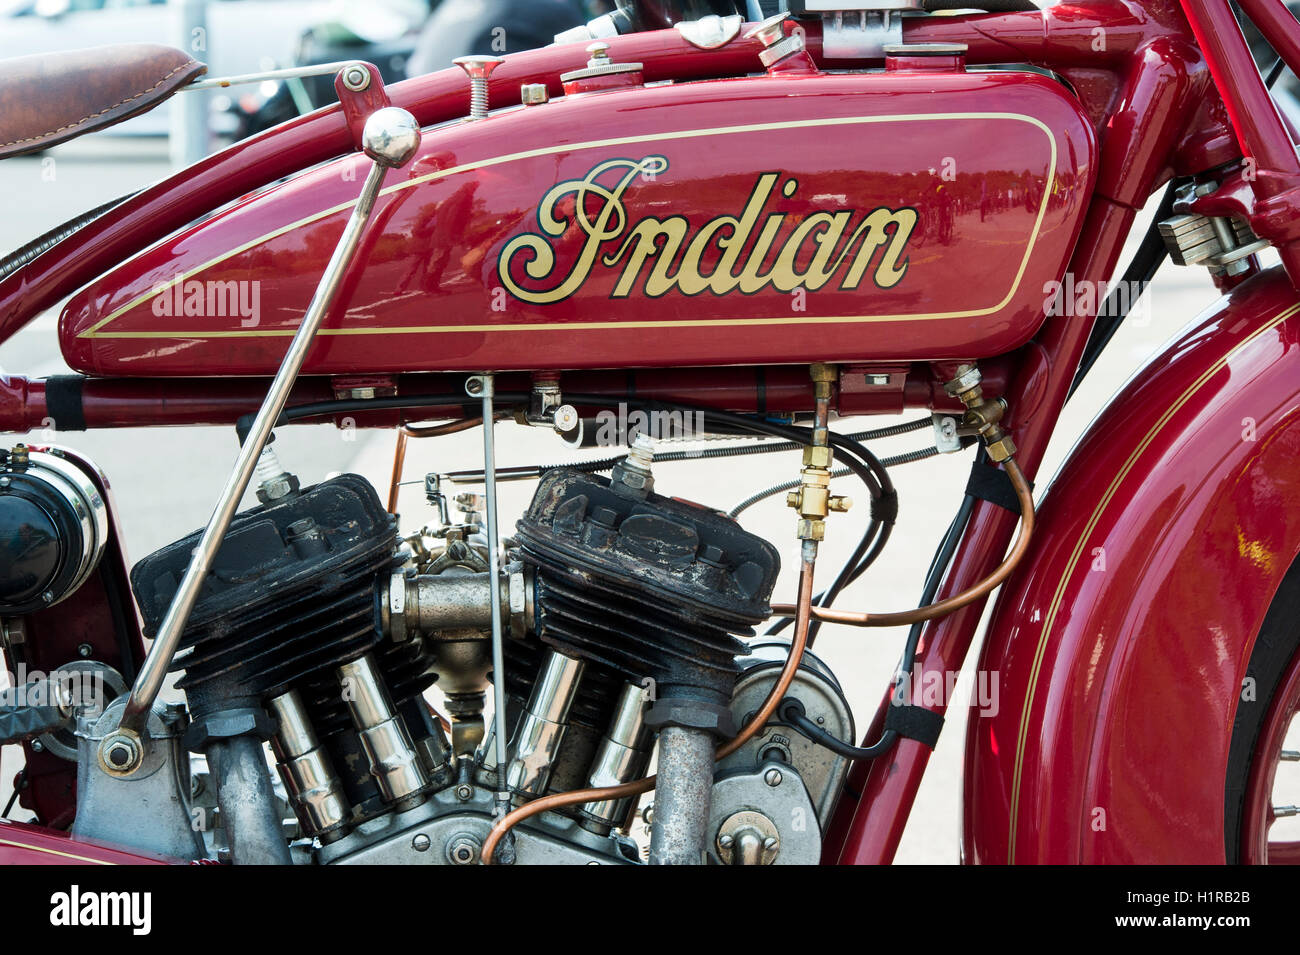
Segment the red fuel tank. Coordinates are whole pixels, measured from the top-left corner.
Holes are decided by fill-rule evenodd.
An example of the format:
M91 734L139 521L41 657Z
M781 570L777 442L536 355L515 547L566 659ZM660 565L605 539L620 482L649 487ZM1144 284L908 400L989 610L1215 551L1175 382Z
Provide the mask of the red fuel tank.
M539 369L981 358L1009 351L1036 332L1077 236L1095 176L1095 136L1068 89L1032 72L894 71L877 73L777 75L583 93L426 130L417 158L403 170L391 171L356 259L304 369L307 374ZM59 330L65 358L79 372L109 376L268 375L277 367L346 220L369 161L354 155L308 171L246 198L145 251L71 298Z

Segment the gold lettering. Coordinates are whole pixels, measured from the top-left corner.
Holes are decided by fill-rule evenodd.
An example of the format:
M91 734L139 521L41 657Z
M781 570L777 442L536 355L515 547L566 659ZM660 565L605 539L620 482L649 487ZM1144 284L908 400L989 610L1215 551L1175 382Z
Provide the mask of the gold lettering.
M787 293L800 286L816 292L832 279L833 270L827 270L826 266L839 240L852 217L852 212L843 211L834 214L822 212L808 217L797 228L781 250L773 270L773 282L778 289ZM802 274L798 272L798 259L806 240L814 235L815 252L807 268Z
M877 248L888 243L875 276L876 284L883 288L891 288L901 280L907 269L907 260L903 256L907 241L917 221L917 213L912 208L905 208L894 211L882 208L875 210L867 216L851 238L844 251L849 249L864 230L867 234L845 281L841 287L846 290L856 289L873 257ZM885 228L891 223L895 225L892 238Z
M603 261L606 266L614 266L623 258L632 244L636 243L618 284L611 295L615 298L625 298L630 294L644 263L653 257L656 261L646 281L645 292L649 297L660 297L671 289L677 277L668 275L668 270L689 230L689 222L683 217L675 216L662 220L651 217L639 222L617 253L605 257ZM661 237L665 240L661 246L658 241Z
M907 245L919 219L914 209L878 207L865 214L846 239L857 211L848 209L813 213L799 220L782 241L788 214L765 211L781 176L778 172L759 175L739 216L719 215L705 222L692 235L690 221L683 216L645 217L633 223L624 198L638 177L653 179L669 167L664 156L649 156L639 160L613 159L594 166L583 178L559 183L544 194L536 217L541 232L519 235L505 244L498 261L498 271L505 288L519 300L535 304L556 303L575 293L587 282L597 265L621 270L610 297L627 298L640 288L645 296L656 299L675 289L685 295L742 293L751 295L768 288L787 294L798 289L815 292L827 286L847 267L840 289L857 289L878 257L871 278L878 288L891 288L900 282L908 269ZM554 242L572 230L578 231L582 243L570 267L560 267ZM783 184L781 194L791 198L799 186L793 178ZM600 254L613 241L620 240L616 251ZM717 258L708 274L706 262L714 250ZM523 287L520 271L531 287Z

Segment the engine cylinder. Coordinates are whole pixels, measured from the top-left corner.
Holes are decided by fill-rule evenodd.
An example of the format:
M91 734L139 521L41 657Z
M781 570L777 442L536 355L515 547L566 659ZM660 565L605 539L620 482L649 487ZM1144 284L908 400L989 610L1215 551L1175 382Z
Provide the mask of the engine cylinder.
M776 548L716 511L647 492L633 493L600 476L559 468L544 475L530 507L516 527L524 561L536 568L535 625L541 641L574 658L594 661L632 683L653 688L655 697L698 700L703 706L726 709L738 669L735 658L747 651L736 635L753 635L753 627L770 615L768 600L780 568Z

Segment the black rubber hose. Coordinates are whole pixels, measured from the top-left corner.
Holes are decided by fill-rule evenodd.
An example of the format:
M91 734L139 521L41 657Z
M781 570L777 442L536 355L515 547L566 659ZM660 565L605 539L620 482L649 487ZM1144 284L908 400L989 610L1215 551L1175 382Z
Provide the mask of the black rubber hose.
M798 450L804 446L802 442L780 441L754 445L732 445L688 451L655 452L655 462L669 462L691 460L708 460ZM870 441L903 435L929 426L932 420L928 417L883 428L848 434L849 438L858 441ZM542 465L536 466L540 475L558 469L576 470L587 473L598 473L610 470L624 459L624 454L611 457L582 462ZM892 466L886 461L885 467Z
M810 721L792 718L803 713L801 703L798 714L787 714L786 709L791 702L798 704L797 700L790 698L783 702L778 711L786 722L811 740L851 759L874 759L887 752L898 739L897 730L884 729L879 740L865 747L853 746L834 737ZM937 595L938 589L968 524L976 499L970 495L966 495L937 550L931 563L919 605L924 606L932 603ZM899 667L899 675L910 675L914 668L919 640L924 624L919 622L911 626Z
M1158 228L1160 223L1171 216L1177 187L1177 182L1170 182L1163 195L1154 217L1124 273L1119 287L1111 290L1092 329L1067 397L1072 396L1116 333L1137 301L1144 293L1168 255L1168 250Z
M728 516L734 518L759 502L775 495L797 488L802 481L792 480L765 489L749 497L728 512ZM941 453L936 447L930 447L885 458L880 462L887 469L931 458ZM831 473L832 478L840 478L848 476L853 472L847 468L836 468Z

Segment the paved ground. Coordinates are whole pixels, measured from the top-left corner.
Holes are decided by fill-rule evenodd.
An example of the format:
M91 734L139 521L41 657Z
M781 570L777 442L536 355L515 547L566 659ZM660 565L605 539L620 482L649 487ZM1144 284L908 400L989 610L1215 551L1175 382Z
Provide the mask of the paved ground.
M124 523L128 553L137 559L204 523L236 453L233 432L225 429L141 430L125 431L67 435L63 442L89 453L110 476ZM8 213L0 221L0 250L12 249L79 212L154 181L168 172L160 143L100 138L60 147L44 157L14 159L0 165L0 189ZM843 594L840 607L898 609L915 603L928 562L958 503L967 470L965 455L913 464L896 472L902 515L885 557L873 571ZM1150 322L1130 322L1068 409L1037 482L1041 491L1079 434L1121 383L1216 295L1204 271L1167 267L1151 292ZM900 848L899 862L954 863L958 836L964 707L956 706L951 713ZM388 477L394 438L380 433L349 441L331 427L283 428L277 446L282 460L310 483L336 471L355 470L384 486ZM827 627L817 649L839 676L861 723L870 719L900 652L903 633ZM796 476L797 458L765 456L706 464L684 463L662 467L656 480L662 492L728 507L764 487ZM41 376L65 372L56 344L55 309L0 347L0 372ZM417 479L426 471L478 466L481 446L477 431L412 446L406 479ZM570 451L547 433L504 424L497 429L500 465L570 460ZM790 512L776 500L747 512L744 525L779 544L787 567L796 564ZM824 567L835 568L856 541L861 514L835 519L832 537L823 550ZM505 485L501 496L507 527L531 496L530 485ZM401 510L407 523L423 522L429 517L418 487L404 490ZM878 453L889 454L921 446L925 433L881 443ZM6 798L17 750L7 746L0 774L0 800ZM844 422L839 427L851 430L887 423L885 418ZM793 583L783 579L777 598L791 599Z

